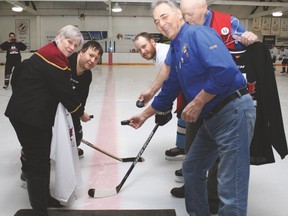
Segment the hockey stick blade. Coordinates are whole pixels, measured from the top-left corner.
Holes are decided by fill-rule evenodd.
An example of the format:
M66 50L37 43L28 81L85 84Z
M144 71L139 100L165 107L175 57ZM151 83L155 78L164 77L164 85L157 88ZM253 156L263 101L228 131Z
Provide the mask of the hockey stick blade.
M129 169L126 173L122 180L118 186L114 188L107 188L97 189L92 188L88 190L88 195L91 197L97 198L101 198L115 195L119 192L129 176L133 169L137 163L141 155L142 155L149 143L156 131L159 126L159 124L156 124L149 136L142 147L137 155L137 156L131 165Z
M102 189L89 189L88 194L90 197L97 198L102 198L116 195L118 193L116 188L104 188Z
M132 162L137 158L135 157L121 158L111 154L100 148L94 145L86 140L82 139L81 142L98 151L112 158L122 162ZM142 157L141 156L138 160L138 162L143 162L146 160Z

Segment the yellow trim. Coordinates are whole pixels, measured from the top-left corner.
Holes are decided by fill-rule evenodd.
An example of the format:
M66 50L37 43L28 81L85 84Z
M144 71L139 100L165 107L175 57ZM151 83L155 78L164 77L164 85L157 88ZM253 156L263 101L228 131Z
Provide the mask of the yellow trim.
M57 65L49 61L44 57L38 53L36 52L35 54L37 55L49 64L50 64L60 69L61 70L69 70L69 67L68 66L64 68Z
M72 113L73 113L77 111L82 105L82 103L80 103L80 105L74 110L69 112Z

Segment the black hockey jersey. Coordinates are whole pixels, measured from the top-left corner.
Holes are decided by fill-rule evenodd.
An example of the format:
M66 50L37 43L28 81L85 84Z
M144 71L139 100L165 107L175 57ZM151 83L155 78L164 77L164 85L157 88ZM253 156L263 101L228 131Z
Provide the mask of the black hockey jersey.
M287 145L283 122L277 86L272 62L269 51L263 43L257 42L241 51L230 51L234 60L243 74L246 75L248 90L254 100L256 107L256 120L253 139L250 147L251 165L257 165L271 163L275 162L273 151L273 147L275 149L282 159L288 154Z

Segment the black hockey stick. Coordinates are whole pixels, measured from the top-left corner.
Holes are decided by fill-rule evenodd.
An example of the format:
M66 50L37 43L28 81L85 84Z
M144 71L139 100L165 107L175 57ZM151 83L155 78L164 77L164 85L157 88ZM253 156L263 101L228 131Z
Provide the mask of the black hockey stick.
M137 157L133 157L121 158L111 154L100 148L87 141L83 139L82 138L81 142L98 151L110 157L122 162L133 162L136 158ZM140 162L144 162L144 158L143 157L139 157L138 161Z
M159 124L156 124L146 141L140 150L137 156L130 167L126 174L122 180L119 185L114 188L110 188L94 189L93 188L89 189L88 194L91 197L98 198L112 196L117 194L120 190L127 179L138 161L138 160L143 153L156 131L159 126Z

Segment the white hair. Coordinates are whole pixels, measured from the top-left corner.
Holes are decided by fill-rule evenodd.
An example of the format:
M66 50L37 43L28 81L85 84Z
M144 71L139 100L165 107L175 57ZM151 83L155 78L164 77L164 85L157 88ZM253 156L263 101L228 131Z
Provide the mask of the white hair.
M80 41L80 45L83 41L84 40L82 35L79 29L76 27L72 25L68 25L66 26L65 26L58 31L57 36L61 39L79 39Z
M157 1L152 3L152 9L154 10L158 5L162 4L166 4L171 7L174 11L178 11L176 10L180 8L178 6L176 2L177 1L171 0L159 0Z

